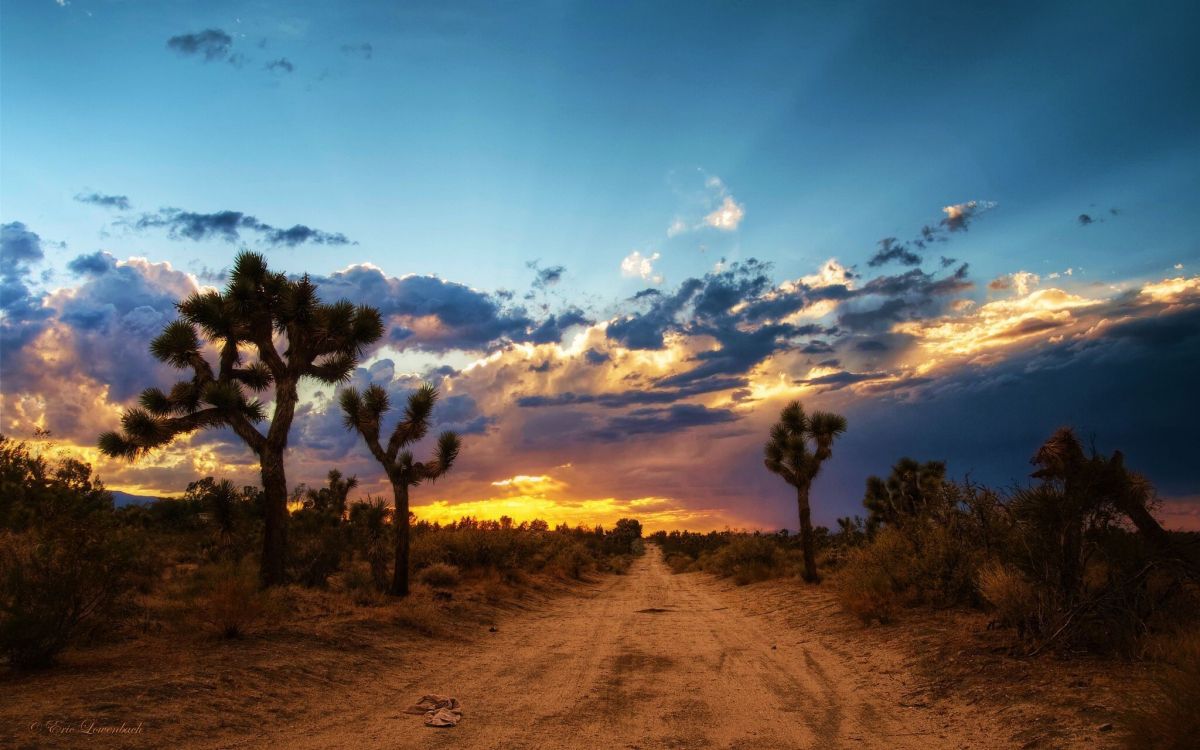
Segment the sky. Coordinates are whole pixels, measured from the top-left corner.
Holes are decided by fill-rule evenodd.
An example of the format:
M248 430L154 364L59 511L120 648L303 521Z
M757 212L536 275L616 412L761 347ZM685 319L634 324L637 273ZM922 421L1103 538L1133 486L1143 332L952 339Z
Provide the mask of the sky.
M439 521L468 515L600 524L635 515L649 528L795 528L794 491L761 465L768 426L789 399L844 414L850 423L812 489L817 523L860 512L864 482L902 457L947 461L950 475L1009 488L1028 482L1030 455L1057 426L1072 425L1100 451L1118 450L1157 486L1168 526L1200 529L1200 473L1189 415L1200 414L1200 52L1196 3L580 3L158 2L131 0L0 0L0 432L91 460L111 488L151 495L178 494L189 481L212 474L255 483L252 454L229 432L198 433L133 464L101 458L93 445L146 386L170 386L176 374L146 350L188 293L221 285L238 250L263 252L274 269L312 276L325 300L345 298L379 307L388 329L347 385L382 384L398 401L424 380L442 390L436 427L461 431L465 448L452 474L414 492L417 515ZM317 484L331 467L359 476L363 493L383 494L383 472L341 423L336 388L308 382L289 443L288 482Z

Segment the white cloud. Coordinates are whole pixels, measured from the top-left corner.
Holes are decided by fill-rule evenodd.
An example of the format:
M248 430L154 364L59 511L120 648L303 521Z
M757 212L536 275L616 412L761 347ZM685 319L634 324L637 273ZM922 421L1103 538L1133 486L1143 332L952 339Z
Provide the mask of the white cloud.
M648 256L644 256L636 249L621 261L621 274L626 277L638 277L656 284L661 284L664 280L662 275L654 273L653 263L657 261L661 256L656 252Z
M1034 287L1038 286L1040 279L1038 275L1031 272L1024 271L1020 271L1011 275L1013 286L1017 294L1021 296L1027 295Z
M721 205L711 213L704 217L704 224L723 231L735 231L745 215L744 206L736 202L731 195L726 195Z
M689 229L688 225L681 218L677 218L672 221L667 230L667 237L674 237L685 232Z

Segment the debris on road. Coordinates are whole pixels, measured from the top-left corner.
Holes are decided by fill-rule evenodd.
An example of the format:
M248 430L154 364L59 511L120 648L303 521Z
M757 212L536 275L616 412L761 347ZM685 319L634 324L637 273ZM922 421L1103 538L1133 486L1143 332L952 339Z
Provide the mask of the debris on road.
M463 715L459 701L454 697L431 694L426 694L415 704L406 709L405 713L423 715L425 725L432 727L454 727L461 721Z

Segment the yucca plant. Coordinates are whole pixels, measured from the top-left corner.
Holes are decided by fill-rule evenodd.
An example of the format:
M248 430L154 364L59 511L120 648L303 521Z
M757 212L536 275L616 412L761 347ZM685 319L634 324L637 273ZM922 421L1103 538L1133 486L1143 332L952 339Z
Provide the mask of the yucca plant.
M824 462L831 457L833 440L846 431L847 423L844 417L835 413L817 411L808 416L798 401L793 401L783 408L778 422L772 426L769 439L764 447L764 462L767 469L781 477L796 489L802 550L804 559L804 579L809 582L819 581L816 565L809 493L812 483Z
M168 392L149 387L141 394L140 407L127 410L121 418L121 430L101 434L98 447L106 455L133 460L194 430L228 426L259 458L265 503L265 518L260 580L265 587L284 582L288 490L283 457L298 400L297 385L306 376L330 384L342 382L353 372L365 347L382 337L383 325L378 310L343 300L330 304L321 303L308 276L295 280L269 269L263 255L244 251L237 256L225 291L197 292L176 305L181 316L152 341L149 349L156 358L180 370L191 370L191 377L175 384ZM253 395L270 391L274 407L265 434L256 426L266 420L267 406ZM215 351L216 366L209 362L206 343Z
M433 408L438 398L438 391L429 383L409 395L404 415L394 428L385 448L380 442L380 425L382 417L391 409L387 392L379 385L371 385L361 392L350 387L341 393L341 402L346 428L357 432L364 440L371 453L384 469L393 488L394 501L395 555L393 578L389 593L404 598L409 592L409 570L410 530L409 501L410 489L426 481L432 482L450 470L460 451L461 441L456 433L447 430L439 436L434 457L427 462L418 462L407 447L424 437L429 431Z

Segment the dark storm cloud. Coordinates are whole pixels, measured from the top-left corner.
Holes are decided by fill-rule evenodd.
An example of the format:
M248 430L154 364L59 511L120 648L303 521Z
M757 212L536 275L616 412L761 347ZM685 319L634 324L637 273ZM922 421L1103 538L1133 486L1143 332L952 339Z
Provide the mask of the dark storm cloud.
M329 245L346 245L352 243L344 234L327 232L298 224L288 228L275 227L243 212L230 210L207 213L190 212L175 208L162 208L158 212L144 214L135 221L124 223L137 230L156 228L166 228L171 239L201 241L209 239L220 239L232 243L239 241L243 231L257 233L267 245L293 247L306 243Z
M519 407L531 408L591 404L607 408L621 408L637 405L670 403L698 395L743 387L747 384L745 378L712 378L704 381L694 382L682 387L665 387L657 385L647 389L633 389L616 393L591 394L587 393L566 392L553 395L543 395L525 396L517 398L516 403Z
M0 310L4 313L0 320L0 378L11 385L15 366L19 361L19 355L22 349L44 329L51 312L43 307L44 295L31 289L27 282L33 267L44 259L41 237L20 221L0 224Z
M106 208L123 211L131 209L131 204L127 196L121 195L108 195L95 192L84 194L78 194L73 198L77 201Z
M116 265L116 259L111 255L102 251L96 251L90 254L81 254L68 262L68 269L77 274L90 276L106 273Z
M1065 342L1016 353L1001 362L953 372L897 397L886 394L853 402L845 411L851 426L835 450L838 460L831 463L825 491L848 498L845 504L828 516L840 515L860 501L865 473L885 473L892 461L904 454L922 460L947 460L952 474L1001 487L1028 481L1029 459L1040 443L1061 425L1073 425L1087 442L1094 438L1100 450L1122 449L1131 468L1147 475L1164 495L1181 495L1196 492L1190 423L1180 422L1180 414L1200 413L1200 395L1194 385L1200 381L1200 307L1174 312L1166 305L1105 329L1099 338ZM1129 307L1130 299L1106 305L1099 318ZM913 424L942 424L939 430L913 430Z
M389 327L388 337L394 346L440 352L458 349L473 351L486 350L511 342L544 344L560 341L566 330L574 326L591 324L591 318L578 308L572 307L535 321L524 308L507 306L500 297L431 276L388 277L379 269L368 266L355 266L328 276L313 277L323 298L329 300L345 298L359 304L368 304L379 309Z
M295 68L294 64L286 58L279 58L265 64L265 69L274 72L280 72L289 74L294 72Z
M585 361L592 365L599 365L609 361L611 358L609 354L597 350L593 348L589 348L584 354Z
M590 433L594 439L604 442L623 441L631 436L674 433L696 427L734 422L739 418L731 410L713 409L697 404L674 404L668 407L646 407L633 410L627 414L611 418Z
M535 279L532 285L535 288L544 290L548 287L556 284L561 281L566 270L564 266L558 265L541 268L536 260L526 263L527 267L535 271Z
M878 277L869 281L855 292L859 298L884 299L881 303L867 307L856 304L841 312L838 318L839 324L852 332L884 331L894 323L936 315L942 312L947 302L957 294L972 289L973 283L967 279L968 265L963 263L950 276L938 277L915 268L901 275Z
M340 49L342 53L350 56L354 56L369 60L373 58L373 46L369 43L364 43L354 44L345 44L341 45Z
M879 241L879 249L876 253L868 262L869 267L878 267L894 261L904 265L915 266L921 264L921 257L910 250L906 244L899 242L893 236Z
M1087 213L1081 213L1077 218L1078 223L1082 226L1085 226L1094 223L1095 220Z
M530 331L523 339L535 344L542 344L553 343L561 341L566 330L572 326L589 325L594 321L578 308L570 308L565 311L556 314L552 314Z
M177 35L168 39L166 46L182 55L191 56L201 56L208 62L224 59L229 55L233 42L233 38L221 29L211 28L199 32Z
M805 379L799 379L794 382L801 385L825 386L824 390L839 390L853 384L887 378L887 373L882 372L866 373L855 373L847 371L841 371L836 373Z

